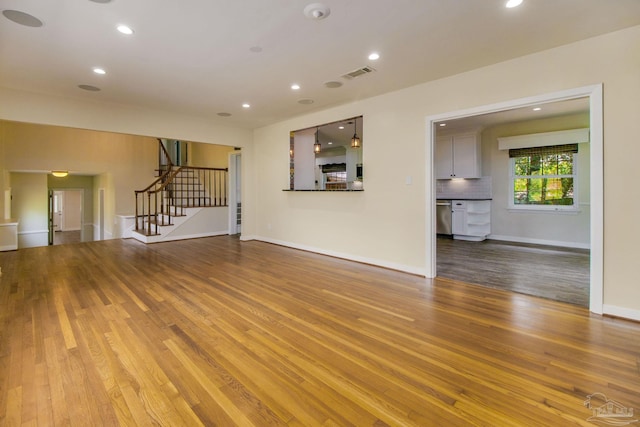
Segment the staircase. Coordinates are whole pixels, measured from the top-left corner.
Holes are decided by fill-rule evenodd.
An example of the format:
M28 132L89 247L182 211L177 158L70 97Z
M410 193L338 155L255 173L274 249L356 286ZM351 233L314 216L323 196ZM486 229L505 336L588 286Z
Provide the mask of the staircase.
M136 204L135 221L132 237L145 243L149 243L226 234L228 230L228 200L227 191L228 181L227 177L228 169L184 166L174 166L169 160L168 164L164 165L158 170L159 175L154 182L144 189L135 191Z

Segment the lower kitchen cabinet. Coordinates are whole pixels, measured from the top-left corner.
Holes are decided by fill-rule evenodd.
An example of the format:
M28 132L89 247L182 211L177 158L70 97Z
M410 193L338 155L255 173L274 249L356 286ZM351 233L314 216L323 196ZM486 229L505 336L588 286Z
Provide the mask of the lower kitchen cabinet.
M452 200L452 231L454 239L464 240L481 241L485 239L491 232L491 208L489 200Z

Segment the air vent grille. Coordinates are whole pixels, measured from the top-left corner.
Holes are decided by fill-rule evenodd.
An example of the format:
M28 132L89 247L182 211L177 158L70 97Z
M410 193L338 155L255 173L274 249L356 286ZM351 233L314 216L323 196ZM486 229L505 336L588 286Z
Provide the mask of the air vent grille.
M342 76L344 78L349 80L363 75L368 74L375 71L375 69L369 66L366 66L352 71Z

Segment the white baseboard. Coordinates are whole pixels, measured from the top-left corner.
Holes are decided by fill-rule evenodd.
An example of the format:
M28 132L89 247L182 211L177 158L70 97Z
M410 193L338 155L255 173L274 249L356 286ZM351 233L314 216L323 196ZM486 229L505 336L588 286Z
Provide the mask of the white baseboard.
M533 244L554 246L561 247L575 248L580 249L590 249L590 244L588 243L571 242L551 240L539 239L527 238L515 236L508 236L491 234L486 238L490 240L495 240L511 242Z
M241 236L241 241L252 240L257 240L278 245L334 257L353 261L372 265L408 273L422 276L426 276L426 270L423 268L414 267L382 260L369 258L330 250L326 250L321 248L289 242L258 236Z
M192 239L208 237L213 237L223 235L229 235L228 230L224 230L226 231L221 231L201 233L186 235L178 235L174 236L168 235L163 238L163 235L157 236L146 236L138 237L134 236L132 237L145 243L159 243L173 241ZM154 237L159 237L155 240Z
M640 321L640 311L606 304L603 304L603 314L623 318L638 321Z

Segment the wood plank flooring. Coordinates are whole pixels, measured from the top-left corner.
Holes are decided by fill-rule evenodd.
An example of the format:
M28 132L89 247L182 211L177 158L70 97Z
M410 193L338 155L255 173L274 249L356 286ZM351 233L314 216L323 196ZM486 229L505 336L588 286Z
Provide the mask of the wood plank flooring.
M0 424L8 426L215 426L591 426L592 411L583 405L588 395L599 392L627 407L640 410L640 323L591 315L581 307L443 279L433 280L259 242L242 242L230 236L146 245L134 240L113 240L0 252Z
M588 307L589 303L590 263L590 250L515 243L492 240L487 240L480 242L472 242L439 237L437 241L437 275L455 280L508 290Z
M55 245L80 243L82 240L81 233L80 229L76 231L56 231L54 234L54 240L53 244Z

